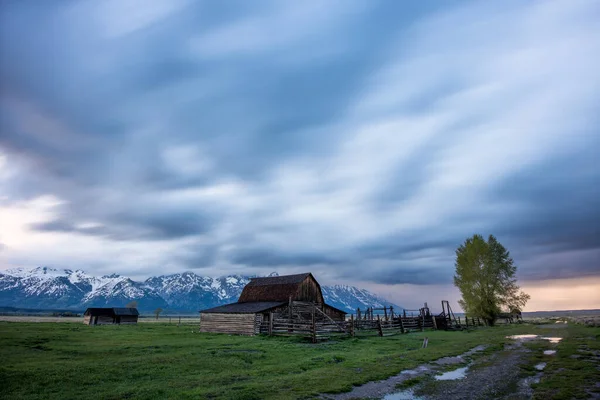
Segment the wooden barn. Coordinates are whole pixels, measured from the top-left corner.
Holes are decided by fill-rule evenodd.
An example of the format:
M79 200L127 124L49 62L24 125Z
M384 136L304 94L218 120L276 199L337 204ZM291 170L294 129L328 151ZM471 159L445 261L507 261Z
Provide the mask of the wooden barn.
M89 325L123 324L137 324L139 315L137 308L88 308L84 314L84 324Z
M308 304L317 309L323 317L336 321L344 321L346 312L326 304L319 284L310 272L293 275L257 278L252 278L244 288L237 302L204 310L200 312L201 319L200 332L209 332L254 335L260 333L261 324L275 314L292 316L295 304Z

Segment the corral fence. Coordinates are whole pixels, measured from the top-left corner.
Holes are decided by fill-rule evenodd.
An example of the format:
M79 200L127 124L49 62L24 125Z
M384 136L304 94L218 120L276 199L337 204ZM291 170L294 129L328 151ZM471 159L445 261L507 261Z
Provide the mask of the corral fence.
M442 302L442 313L435 315L431 313L426 302L423 308L416 310L405 309L397 313L392 306L379 308L371 307L364 309L359 308L344 321L338 321L333 319L325 313L314 303L296 302L291 302L287 308L280 312L272 312L259 323L258 330L261 334L273 336L299 336L308 338L315 342L337 336L387 336L408 333L412 331L422 331L426 329L441 330L461 330L486 325L485 321L477 317L463 316L455 316L447 300ZM520 319L514 315L504 316L509 324Z
M351 314L349 319L338 321L333 319L319 309L317 305L311 303L291 302L289 308L279 313L272 312L260 323L259 333L274 336L299 336L308 338L315 342L337 336L366 336L370 335L387 336L429 329L438 329L437 322L437 317L431 314L426 306L419 310L405 310L401 313L396 313L392 307L357 309L356 314Z

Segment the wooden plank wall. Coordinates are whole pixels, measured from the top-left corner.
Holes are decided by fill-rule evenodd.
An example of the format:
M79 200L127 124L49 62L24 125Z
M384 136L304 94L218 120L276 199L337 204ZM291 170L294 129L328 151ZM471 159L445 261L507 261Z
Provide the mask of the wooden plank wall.
M244 314L222 313L201 313L200 322L200 332L225 333L247 335L254 335L255 333L256 314Z
M120 324L137 324L138 320L138 316L121 316L120 319Z
M295 297L292 299L295 301L302 301L323 304L324 300L320 287L316 280L311 276L309 276L303 281L299 287Z
M263 315L261 314L255 314L254 325L254 334L260 334L261 332L261 325L263 322Z
M109 316L99 316L98 315L96 324L98 325L113 324L114 324L114 318Z

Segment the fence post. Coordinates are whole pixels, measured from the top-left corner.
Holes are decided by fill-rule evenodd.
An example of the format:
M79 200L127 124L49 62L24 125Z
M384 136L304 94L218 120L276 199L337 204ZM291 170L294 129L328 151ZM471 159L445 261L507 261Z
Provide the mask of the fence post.
M379 336L382 337L383 335L381 323L381 321L378 313L377 318L377 327L379 332Z
M391 320L395 319L394 318L394 315L393 306L390 306L390 310Z
M353 314L351 314L350 327L350 333L351 337L353 337L355 336L354 327L354 318Z
M314 305L313 304L312 313L312 323L311 327L312 329L312 342L315 343L317 342L316 333L315 311L316 306Z
M272 336L273 324L273 312L270 312L269 317L269 323L268 332L269 336Z
M360 320L361 318L361 312L360 308L357 308L357 320Z
M465 314L465 322L467 328L469 326L468 319L468 318Z
M385 305L384 307L384 315L385 321L388 321L387 307Z
M438 329L437 326L436 316L434 315L431 316L434 330L437 330Z
M400 325L401 331L401 333L405 333L405 329L404 327L403 320L402 316L399 316Z

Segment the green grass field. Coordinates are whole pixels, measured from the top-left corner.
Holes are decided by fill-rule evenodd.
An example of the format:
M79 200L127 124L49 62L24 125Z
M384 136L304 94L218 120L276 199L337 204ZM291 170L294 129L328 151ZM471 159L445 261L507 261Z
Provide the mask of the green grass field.
M197 333L197 327L156 324L139 324L135 326L103 326L91 327L81 324L0 322L0 398L31 399L62 399L73 398L106 399L140 398L144 399L163 398L290 399L315 397L318 393L347 391L354 385L385 378L401 371L441 357L460 354L479 344L499 345L508 340L504 337L510 334L529 333L537 327L528 324L483 328L468 332L453 332L433 331L385 337L345 338L314 345L296 338L269 337L246 337ZM576 346L576 338L583 337L597 350L600 339L600 328L570 327L562 333L567 337L560 346ZM569 358L570 368L580 368L581 359ZM429 347L422 350L421 345L424 336L429 336ZM553 390L542 382L539 391ZM584 380L592 378L573 372Z

